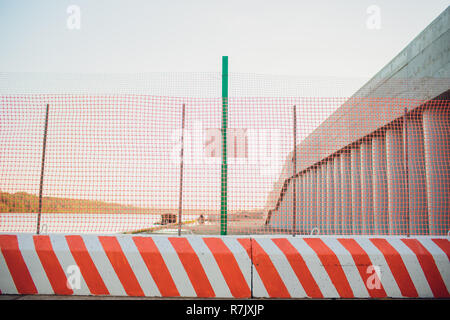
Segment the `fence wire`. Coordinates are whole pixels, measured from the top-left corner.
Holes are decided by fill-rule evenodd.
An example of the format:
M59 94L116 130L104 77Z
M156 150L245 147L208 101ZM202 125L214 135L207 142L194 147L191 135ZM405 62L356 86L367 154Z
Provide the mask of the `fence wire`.
M210 98L155 96L140 94L17 94L0 96L0 232L39 232L94 233L139 232L147 233L176 232L180 222L183 233L204 234L219 234L221 220L222 98ZM230 97L227 101L227 234L412 234L417 235L446 234L450 228L450 158L448 154L450 129L448 100L380 99L359 99L311 97ZM48 109L48 124L45 147L43 143L47 105ZM182 127L183 105L185 109L184 131ZM43 204L39 210L39 194Z

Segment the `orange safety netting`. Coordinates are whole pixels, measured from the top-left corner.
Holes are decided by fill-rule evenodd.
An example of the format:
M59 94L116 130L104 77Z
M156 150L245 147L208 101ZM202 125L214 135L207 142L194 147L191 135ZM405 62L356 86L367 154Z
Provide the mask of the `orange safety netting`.
M221 221L222 105L222 98L185 98L130 94L108 95L44 94L22 95L0 95L0 232L37 232L40 191L42 198L39 232L99 233L128 232L166 233L177 232L180 215L183 234L219 234ZM446 234L450 228L450 145L449 100L318 98L234 97L227 100L227 230L228 234L400 234ZM43 158L45 122L48 104L48 120L44 162ZM185 109L184 130L183 125L183 104Z

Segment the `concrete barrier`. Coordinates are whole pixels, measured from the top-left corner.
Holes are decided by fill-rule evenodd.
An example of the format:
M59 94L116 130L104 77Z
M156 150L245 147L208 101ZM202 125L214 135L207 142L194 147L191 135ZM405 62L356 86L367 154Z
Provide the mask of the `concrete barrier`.
M250 297L251 293L250 285L251 263L245 247L239 242L240 238L146 236L124 235L55 235L1 234L0 239L0 289L3 294L40 294L138 296L189 297L230 297L241 298Z
M190 236L183 237L120 235L66 235L0 234L0 293L7 294L107 295L120 296L192 297L248 298L253 297L290 298L380 298L385 297L402 298L449 297L450 277L450 243L448 237L349 237L340 236L292 237L260 236L248 237L230 236L224 237Z
M450 243L448 238L366 237L294 237L264 238L256 237L252 239L253 263L255 269L253 281L253 297L263 297L300 298L304 297L317 298L381 298L385 297L402 298L449 297L450 277Z

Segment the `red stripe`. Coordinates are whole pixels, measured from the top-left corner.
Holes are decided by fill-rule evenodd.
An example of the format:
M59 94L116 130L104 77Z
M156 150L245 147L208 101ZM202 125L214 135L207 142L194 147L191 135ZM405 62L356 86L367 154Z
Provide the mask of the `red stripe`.
M315 252L319 258L329 276L331 281L335 287L340 297L349 298L354 298L353 292L349 284L345 274L339 261L335 254L321 239L317 238L305 238L304 240Z
M450 241L446 239L432 239L433 242L441 248L441 250L443 250L447 256L450 262Z
M370 239L373 244L382 252L398 286L403 296L408 297L418 297L418 294L409 274L400 255L386 239Z
M252 258L251 245L253 241L249 238L242 238L238 239L238 241L243 247L246 251L248 255L252 262L253 262Z
M208 247L213 255L217 263L232 294L236 298L247 298L251 297L251 293L250 289L234 256L230 249L226 246L222 239L216 238L204 238L204 242Z
M297 250L287 239L281 238L271 239L279 248L283 252L287 259L300 282L305 290L306 294L310 297L315 298L323 298L323 295L320 290L318 286L304 260L300 254Z
M130 265L120 246L120 245L116 237L112 236L99 236L99 240L102 245L109 260L119 279L122 284L125 291L129 296L143 296L145 295Z
M347 238L338 239L338 240L352 256L353 259L362 279L362 280L366 287L370 296L374 298L379 298L386 297L387 295L376 273L371 274L368 270L369 267L373 266L372 262L367 254L357 242L356 240ZM368 283L372 283L371 279L369 279L373 277L379 285L379 289L375 286L369 286Z
M440 273L430 252L416 239L402 239L403 242L414 252L417 257L419 262L432 291L435 297L449 297L449 293L444 282Z
M109 295L109 292L94 263L89 253L81 236L75 235L69 235L65 236L68 246L75 261L92 295Z
M205 272L197 255L190 244L186 238L168 238L177 253L184 268L185 269L190 280L198 297L215 297L215 294L213 290Z
M175 284L163 258L158 248L155 244L152 238L148 237L133 237L133 240L145 263L162 296L165 297L176 297L180 296L179 292Z
M73 294L73 290L68 286L66 274L65 273L53 250L49 236L37 235L33 237L36 251L39 258L47 276L55 294L68 295Z
M283 298L289 298L290 295L284 283L272 262L268 255L264 250L254 239L251 243L251 251L249 255L252 260L255 267L270 297ZM248 244L247 239L240 239L238 240L244 247ZM249 250L246 251L249 253Z
M18 293L21 294L37 294L37 290L30 273L26 265L18 245L17 235L0 235L0 247L6 263L15 285Z

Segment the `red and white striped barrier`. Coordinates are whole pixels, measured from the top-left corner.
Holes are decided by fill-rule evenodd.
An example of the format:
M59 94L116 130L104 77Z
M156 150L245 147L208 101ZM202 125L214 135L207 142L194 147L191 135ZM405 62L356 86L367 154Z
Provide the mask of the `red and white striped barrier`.
M264 236L248 237L217 237L195 236L180 237L121 235L62 235L0 234L0 289L2 294L45 294L184 297L229 297L242 298L251 297L298 298L302 297L321 298L341 297L345 298L416 297L449 297L450 275L450 241L444 237L271 237Z
M450 241L445 238L411 238L389 237L380 238L356 237L318 237L258 238L252 240L253 263L256 271L253 281L253 296L258 297L278 297L282 298L297 297L328 298L371 298L394 297L449 297L450 277Z

